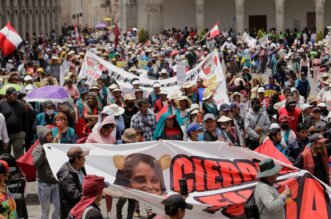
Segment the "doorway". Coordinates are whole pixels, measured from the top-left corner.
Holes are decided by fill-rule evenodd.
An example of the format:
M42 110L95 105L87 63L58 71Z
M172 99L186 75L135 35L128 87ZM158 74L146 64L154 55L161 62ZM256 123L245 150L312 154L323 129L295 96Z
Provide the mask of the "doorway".
M265 15L252 15L254 16L249 16L249 30L251 33L255 29L257 33L258 31L264 29L262 30L267 31L267 16Z
M315 29L316 21L316 13L314 12L307 12L307 26L308 30L313 30Z

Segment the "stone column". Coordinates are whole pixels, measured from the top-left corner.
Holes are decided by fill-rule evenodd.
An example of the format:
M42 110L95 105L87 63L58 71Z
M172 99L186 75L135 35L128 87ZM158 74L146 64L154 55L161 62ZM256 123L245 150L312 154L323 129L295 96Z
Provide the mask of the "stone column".
M205 4L205 0L197 0L195 1L196 7L196 19L197 33L200 34L203 30L205 26L204 23L204 16Z
M244 31L244 10L245 0L235 0L236 6L236 32L242 34Z
M316 31L317 33L321 31L323 32L324 30L324 15L325 9L324 11L325 0L315 0L315 4L316 10L315 9L316 19Z
M284 31L284 6L285 0L275 0L276 10L276 30L278 33L282 31Z
M127 26L128 28L137 27L137 0L127 0L126 12L127 16Z
M147 14L147 29L150 35L159 34L163 28L163 23L162 19L163 15L163 0L150 0L147 5L146 3L146 8L145 10Z
M119 23L120 21L120 1L118 0L112 0L111 2L112 18L114 23Z

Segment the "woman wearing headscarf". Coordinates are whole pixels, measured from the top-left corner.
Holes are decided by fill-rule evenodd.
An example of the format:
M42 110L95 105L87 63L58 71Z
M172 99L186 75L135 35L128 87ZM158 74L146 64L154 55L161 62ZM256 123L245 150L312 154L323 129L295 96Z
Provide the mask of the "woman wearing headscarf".
M103 219L99 206L102 199L103 191L105 185L104 178L105 177L101 177L93 175L87 175L84 179L83 186L82 197L80 201L71 209L69 216L69 218L82 219Z
M178 123L178 120L175 118L178 116L172 114L168 112L162 114L156 126L155 130L153 134L153 139L156 140L160 139L167 140L183 140L183 133L181 128Z
M88 137L86 141L86 143L96 143L109 144L113 144L117 141L116 140L112 135L112 132L115 128L116 127L116 123L114 117L112 116L108 116L103 119L103 120L99 125L96 131L92 132Z

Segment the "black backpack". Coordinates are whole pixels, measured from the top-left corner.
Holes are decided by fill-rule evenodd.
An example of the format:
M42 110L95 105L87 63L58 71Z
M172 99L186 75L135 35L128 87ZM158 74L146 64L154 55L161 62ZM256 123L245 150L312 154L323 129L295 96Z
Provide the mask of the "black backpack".
M255 189L244 204L244 208L246 219L259 219L261 213L264 207L264 205L262 208L260 212L259 212L254 196Z

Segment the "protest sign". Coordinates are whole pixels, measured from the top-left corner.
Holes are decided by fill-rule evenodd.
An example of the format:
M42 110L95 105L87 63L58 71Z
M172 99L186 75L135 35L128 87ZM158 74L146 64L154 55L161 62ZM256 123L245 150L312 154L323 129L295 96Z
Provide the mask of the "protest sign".
M102 176L111 184L105 191L114 196L119 196L131 198L149 203L153 208L163 210L161 202L166 196L180 192L180 179L186 179L189 194L186 201L194 205L194 209L186 212L186 218L222 218L244 218L244 212L243 205L252 192L257 182L258 163L267 157L245 148L229 146L227 142L196 142L170 141L153 141L139 143L119 145L86 144L82 145L64 144L48 144L43 146L50 166L55 176L57 172L64 163L68 161L66 154L69 148L73 146L78 146L91 151L86 158L85 168L88 174L94 174ZM276 164L283 166L274 185L281 194L287 184L292 191L292 201L285 205L286 219L304 219L308 218L323 219L331 217L330 195L331 191L327 185L321 183L306 171L297 169L285 163L275 160Z
M170 94L179 92L180 88L178 85L178 81L177 76L162 80L154 80L145 78L141 78L118 67L97 56L90 51L88 51L85 56L84 60L78 79L87 78L87 83L91 85L96 83L97 78L101 75L103 70L108 70L109 75L115 79L121 87L122 89L127 90L132 89L131 81L135 78L140 79L140 88L144 90L146 94L152 91L154 82L159 82L162 88ZM195 67L189 71L185 73L185 82L195 81L198 77L204 79L204 85L211 91L215 93L214 98L215 101L218 106L225 102L229 102L224 74L222 68L217 51L216 50L212 52L202 61Z
M184 84L185 80L185 73L186 63L184 62L178 62L177 65L176 69L177 71L177 84L178 86L182 86Z

